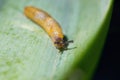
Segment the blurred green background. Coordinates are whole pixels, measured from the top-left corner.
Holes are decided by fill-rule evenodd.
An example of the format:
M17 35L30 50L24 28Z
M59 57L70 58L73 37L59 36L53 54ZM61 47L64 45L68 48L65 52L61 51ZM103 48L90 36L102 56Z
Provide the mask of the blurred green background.
M95 0L44 0L21 0L17 2L16 0L0 0L0 41L1 39L0 46L0 80L90 80L95 69L98 61L100 57L100 55L108 29L112 10L112 5L113 1L111 0L103 0L99 1ZM76 47L78 48L74 49L66 51L65 50L63 54L60 54L56 48L54 46L51 40L47 34L40 27L30 20L26 18L23 12L25 6L31 6L36 6L34 7L40 8L46 11L57 20L60 24L62 28L64 33L70 40L73 39L74 43L69 45L70 49L72 47Z

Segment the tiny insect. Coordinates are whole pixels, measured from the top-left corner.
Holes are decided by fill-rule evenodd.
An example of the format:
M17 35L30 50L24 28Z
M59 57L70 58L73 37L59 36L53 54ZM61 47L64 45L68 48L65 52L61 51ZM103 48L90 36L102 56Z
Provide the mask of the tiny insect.
M27 6L26 8L25 6L24 13L24 14L30 19L39 25L47 32L49 36L52 40L56 48L61 52L65 51L63 50L68 50L68 48L67 48L69 43L73 43L73 40L68 41L66 37L63 33L61 28L58 22L54 19L46 12L40 9L36 8L32 6Z

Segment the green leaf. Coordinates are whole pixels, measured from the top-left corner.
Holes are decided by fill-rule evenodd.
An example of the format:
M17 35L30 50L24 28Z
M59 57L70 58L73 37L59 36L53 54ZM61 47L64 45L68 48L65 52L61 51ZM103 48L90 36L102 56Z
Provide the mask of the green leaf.
M0 0L0 80L90 80L98 62L100 55L104 42L108 30L112 9L112 5L113 1L111 0L56 0L18 0L20 1L12 0ZM43 29L27 18L26 17L23 12L25 6L34 6L38 8L40 8L48 12L52 16L60 23L64 33L69 39L70 40L74 40L74 41L73 45L72 42L68 47L70 48L77 47L77 48L69 50L63 52L63 54L60 54L53 44L53 43L47 34Z

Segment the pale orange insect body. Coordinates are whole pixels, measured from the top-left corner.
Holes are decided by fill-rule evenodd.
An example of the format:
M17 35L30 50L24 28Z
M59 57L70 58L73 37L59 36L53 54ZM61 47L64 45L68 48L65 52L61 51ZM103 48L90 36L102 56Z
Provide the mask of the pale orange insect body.
M24 14L33 21L35 22L43 28L48 34L52 40L57 49L59 49L62 53L63 51L69 49L67 47L70 42L74 42L71 40L72 41L68 41L66 40L61 28L59 24L46 12L40 9L30 6L26 7L25 6Z

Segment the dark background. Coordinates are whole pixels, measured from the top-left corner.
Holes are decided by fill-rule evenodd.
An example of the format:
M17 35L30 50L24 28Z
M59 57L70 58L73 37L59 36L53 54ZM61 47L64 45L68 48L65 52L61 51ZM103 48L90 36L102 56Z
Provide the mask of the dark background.
M93 80L120 80L120 0L114 0L113 11L110 23L110 27L109 30L105 44L102 54L99 64L93 78Z

